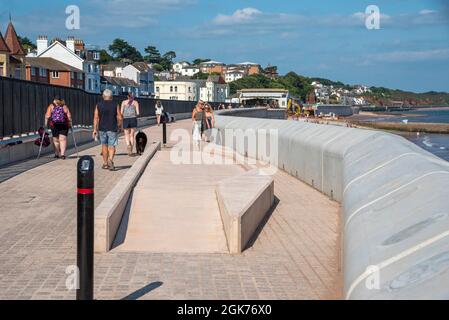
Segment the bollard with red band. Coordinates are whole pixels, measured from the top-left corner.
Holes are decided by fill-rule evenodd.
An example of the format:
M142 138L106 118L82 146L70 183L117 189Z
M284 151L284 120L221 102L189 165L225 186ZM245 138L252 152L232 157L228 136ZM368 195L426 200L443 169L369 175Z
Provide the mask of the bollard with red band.
M92 157L88 156L84 156L78 161L77 170L77 264L79 272L79 287L76 292L76 300L93 300L94 252L94 161Z

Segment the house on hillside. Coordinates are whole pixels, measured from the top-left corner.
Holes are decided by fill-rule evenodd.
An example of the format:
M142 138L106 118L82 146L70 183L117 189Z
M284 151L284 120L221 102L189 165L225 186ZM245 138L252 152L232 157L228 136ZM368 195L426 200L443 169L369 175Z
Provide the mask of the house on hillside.
M196 65L190 65L192 66L187 66L182 69L181 70L181 75L183 76L192 77L198 73L200 72L200 68Z
M24 59L26 55L25 51L21 45L14 27L12 23L13 22L9 22L4 38L0 31L0 76L9 77L19 79L25 79L25 70Z
M26 80L36 82L82 89L84 88L84 71L70 66L52 58L37 58L29 57L25 58L26 72Z
M47 36L39 36L36 41L37 47L36 52L28 54L28 57L48 58L52 58L77 69L84 71L84 91L95 93L100 93L100 67L99 69L100 52L99 48L91 46L90 47L86 47L83 41L69 36L66 41L56 38L49 43Z
M121 77L126 78L132 80L140 85L140 95L145 96L154 96L154 72L147 63L143 62L138 62L125 66L122 71Z
M189 101L197 101L199 92L198 89L198 83L196 80L184 79L185 80L165 81L155 81L155 95L156 99L172 100Z
M228 85L221 75L210 75L207 80L201 81L199 88L200 88L199 93L199 99L209 102L225 102L229 95L230 91L229 85Z
M173 64L172 71L173 71L177 73L182 74L182 70L185 68L190 66L190 63L185 61L180 61L182 62L177 62Z
M114 93L112 94L118 96L127 94L131 92L135 95L133 96L139 97L139 84L132 80L126 78L101 76L100 84L101 83L100 87L102 91L109 89Z
M101 74L102 76L111 77L121 77L123 72L123 68L125 68L128 64L123 62L117 61L112 61L107 64L103 65L101 65Z
M206 61L208 62L204 62L200 63L199 67L201 72L204 73L214 73L223 74L224 71L226 66L224 63L216 61Z

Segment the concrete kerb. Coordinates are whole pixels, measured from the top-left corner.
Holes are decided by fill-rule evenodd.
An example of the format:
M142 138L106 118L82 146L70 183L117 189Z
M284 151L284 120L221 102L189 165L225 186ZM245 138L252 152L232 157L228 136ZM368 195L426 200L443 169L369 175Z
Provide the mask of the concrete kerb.
M117 232L119 228L130 194L150 161L155 156L156 152L161 150L161 143L159 142L149 146L145 152L133 165L119 182L96 209L95 214L94 231L95 229L94 248L96 253L104 253L109 251L115 238Z

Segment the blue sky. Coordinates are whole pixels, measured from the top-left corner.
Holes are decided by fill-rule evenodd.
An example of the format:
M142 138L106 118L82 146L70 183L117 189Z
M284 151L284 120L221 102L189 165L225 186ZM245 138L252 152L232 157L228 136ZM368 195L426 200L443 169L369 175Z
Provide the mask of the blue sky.
M54 1L46 0L34 1L0 0L0 26L3 34L11 11L18 34L35 39L39 34L63 38L69 35L80 37L87 43L106 47L117 37L123 38L141 50L148 45L156 45L162 52L173 50L177 52L179 60L192 60L199 57L217 60L227 63L253 61L265 66L269 64L278 66L281 73L292 71L308 76L318 76L353 84L362 84L388 87L421 92L433 90L449 92L449 1L441 0L300 0L86 0ZM70 31L65 28L65 7L74 4L78 5L81 11L81 30ZM365 8L373 3L381 10L381 30L368 30L365 26Z

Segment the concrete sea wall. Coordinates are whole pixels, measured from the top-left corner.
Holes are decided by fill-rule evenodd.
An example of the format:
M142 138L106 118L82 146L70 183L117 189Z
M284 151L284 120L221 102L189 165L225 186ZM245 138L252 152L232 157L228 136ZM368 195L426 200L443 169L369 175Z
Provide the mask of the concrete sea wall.
M449 163L440 159L399 136L383 132L291 121L248 118L244 117L244 110L239 110L239 117L226 115L229 111L216 116L216 124L219 134L219 143L227 144L223 129L238 130L278 129L278 167L341 203L342 207L342 220L344 291L346 299L449 299ZM233 148L243 155L249 152L247 143Z

